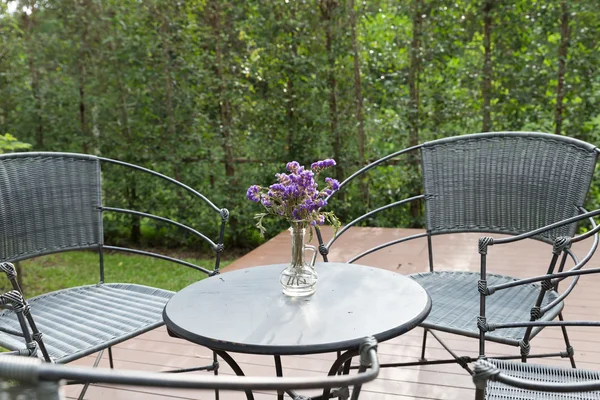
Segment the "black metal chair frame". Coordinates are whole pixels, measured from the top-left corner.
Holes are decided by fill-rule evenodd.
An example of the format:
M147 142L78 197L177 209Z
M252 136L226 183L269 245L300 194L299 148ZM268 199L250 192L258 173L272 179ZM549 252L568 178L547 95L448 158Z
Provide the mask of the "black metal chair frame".
M396 152L369 164L351 175L340 184L340 190L372 169L404 154L421 151L423 175L424 194L415 196L388 204L368 212L345 225L328 243L324 243L320 230L316 230L320 252L324 261L328 261L329 249L347 230L361 222L385 210L405 205L411 202L424 200L427 216L427 232L412 235L379 245L353 257L348 262L354 262L365 256L390 246L420 238L427 238L429 262L429 273L412 275L418 282L423 275L434 274L432 236L449 233L466 232L481 232L511 234L510 238L498 239L487 239L487 245L513 242L527 238L533 238L549 244L555 244L554 239L560 235L566 242L575 232L577 221L596 215L592 213L577 215L585 212L582 204L590 184L599 149L589 144L570 138L534 132L496 132L452 137L425 143ZM568 206L552 219L538 221L539 225L526 224L508 228L504 225L494 226L482 216L483 224L475 218L473 226L445 226L444 215L432 215L448 209L448 204L444 204L444 195L455 196L442 181L443 175L436 176L435 167L461 170L457 174L463 173L461 156L465 156L465 164L470 151L485 153L499 147L502 152L507 141L529 141L523 153L535 151L535 142L550 143L559 147L564 146L568 153L578 147L587 158L577 182L580 192L577 199L571 199L577 206L567 210ZM424 331L421 356L418 362L381 364L386 367L452 363L456 362L471 373L468 363L473 362L474 358L455 354L433 331L438 330L476 338L480 336L474 320L483 316L474 314L472 332L424 322ZM541 296L535 295L531 303L531 320L562 318L561 310L564 298L570 293L577 282L576 278L563 294L557 294L557 288L540 288ZM505 340L486 335L484 339L520 347L521 354L507 359L556 356L569 357L574 368L573 352L565 327L563 329L566 351L551 354L529 355L530 341L539 331L539 329L526 329L525 336L520 340ZM454 357L449 360L425 360L426 341L429 333ZM566 246L559 249L565 252L557 271L562 271L568 255L579 269L588 261L598 245L597 228L584 237L594 236L594 242L588 253L581 261ZM477 181L480 172L470 164L466 173L465 182L474 185L469 189L477 198L479 186L493 195L495 187L488 182ZM518 280L510 277L494 276L500 286L515 287L511 282ZM502 155L498 169L507 167L503 164L513 160L510 153ZM483 285L475 277L476 273L471 273L473 287ZM556 254L548 269L549 274L556 269ZM465 207L460 210L463 214L480 210L470 210ZM551 188L550 193L555 195L561 188ZM534 173L524 168L517 173ZM518 157L513 162L524 162L523 158ZM472 208L475 199L469 198L470 205ZM547 174L555 174L555 171L542 171ZM543 185L547 176L540 176ZM474 167L487 168L475 163ZM549 229L540 229L549 224ZM546 158L540 157L542 162L546 162ZM450 206L454 205L451 197ZM435 298L432 294L435 309Z
M20 357L0 357L0 380L12 380L27 385L26 388L34 388L44 384L51 384L55 394L59 387L59 381L70 380L95 383L169 388L176 389L203 389L244 391L261 390L275 391L288 394L294 399L307 399L299 394L295 390L308 389L323 389L323 394L312 399L327 399L342 393L348 393L348 387L353 387L350 399L357 400L361 391L362 385L375 379L379 372L379 364L377 356L377 341L373 338L366 338L357 351L352 351L350 356L359 355L360 361L359 373L355 375L337 375L337 370L325 377L314 378L308 377L263 377L229 376L177 375L137 371L123 371L75 367L44 363L36 359ZM21 400L29 398L24 396L25 391L15 393ZM55 399L56 397L46 397L33 397L37 400Z
M0 155L0 267L7 275L13 289L2 296L2 304L8 309L0 313L0 317L5 318L15 315L18 323L15 327L0 325L0 333L5 337L0 342L12 351L6 354L37 356L38 348L46 361L66 363L99 351L95 366L99 363L103 350L108 349L111 369L113 365L111 346L163 325L161 309L174 292L139 285L121 284L105 284L104 263L104 250L127 252L161 259L192 268L209 276L218 275L224 244L225 228L230 211L216 206L202 194L177 180L147 168L116 160L84 154L48 152L32 152ZM218 237L215 241L188 225L160 216L136 210L103 206L102 201L101 163L109 163L151 175L186 191L217 214L221 220ZM42 336L50 333L34 321L37 303L52 296L67 301L71 295L83 299L87 293L97 294L101 287L111 288L112 292L98 295L102 298L111 297L110 315L105 318L125 324L136 312L134 307L139 307L140 319L133 328L127 325L110 339L80 348L54 360ZM141 250L104 244L102 215L106 212L127 214L150 219L173 225L209 244L215 255L214 269L210 270L181 259ZM99 255L99 284L72 288L38 296L26 301L19 286L15 268L11 263L43 255L74 250L97 250ZM71 316L57 311L56 323L48 322L48 313L44 314L42 325L55 326L58 334L62 328L69 334L74 327L63 327ZM193 369L213 370L217 375L218 363L214 354L213 364ZM11 338L23 338L25 348L17 347ZM55 300L49 300L45 305L52 306ZM94 304L86 304L87 309L94 309ZM83 327L92 321L86 321L78 326ZM128 302L120 308L120 300ZM121 297L114 297L117 291ZM94 336L94 332L85 334Z
M483 337L487 332L504 329L524 328L531 329L549 327L559 327L563 330L567 327L577 326L582 327L600 327L600 321L540 321L533 318L529 321L519 321L507 323L490 323L484 318L479 319L479 328L481 332L480 343L480 355L475 364L473 378L476 388L476 400L485 400L490 388L492 398L513 399L540 399L547 398L549 393L568 393L564 399L590 399L600 397L600 372L583 370L573 368L569 369L559 367L511 362L499 356L489 360L485 355L485 341ZM545 275L515 281L512 285L525 285L537 282L548 288L557 287L560 282L568 278L574 278L569 288L572 288L581 275L600 274L600 268L582 269L583 260L568 271L553 272L549 270ZM555 265L561 253L565 254L572 243L587 239L592 236L598 241L597 231L600 231L600 226L595 226L591 231L573 238L558 237L553 248L553 261ZM504 285L487 287L484 283L481 288L482 309L484 312L486 298L496 292L508 288ZM485 282L485 265L486 247L491 244L485 236L481 241L482 282ZM595 210L579 217L590 218L600 215L600 210ZM488 381L500 383L488 387ZM592 391L599 392L587 395ZM505 385L511 388L501 387Z

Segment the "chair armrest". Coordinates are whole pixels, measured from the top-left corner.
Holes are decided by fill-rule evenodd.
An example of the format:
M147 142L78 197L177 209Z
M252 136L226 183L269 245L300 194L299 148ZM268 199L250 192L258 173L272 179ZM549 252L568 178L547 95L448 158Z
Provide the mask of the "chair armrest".
M534 230L510 237L494 239L495 238L488 238L490 242L486 245L494 245L511 243L535 236L558 227L594 217L600 215L600 209L597 210L586 212L577 216L572 217ZM600 226L582 235L571 238L572 242L575 242L586 239L600 230Z
M521 322L497 323L488 324L488 331L492 331L498 329L520 328L535 327L543 327L560 326L558 327L575 326L600 327L600 321L525 321Z
M592 268L583 270L579 269L575 270L574 269L564 272L560 272L551 274L541 275L540 276L522 279L507 283L488 287L490 294L495 291L521 285L543 281L549 281L555 279L559 279L561 280L569 277L600 273L600 268Z
M280 390L303 389L334 388L342 386L359 386L376 378L379 372L379 364L376 349L378 344L374 338L366 338L359 348L361 369L367 371L354 375L337 375L320 378L310 377L306 378L298 377L260 377L213 375L185 375L138 371L115 370L84 367L74 367L66 365L42 363L40 359L10 356L0 357L0 378L20 381L25 383L34 384L43 381L52 381L69 380L98 383L155 387L210 389L235 390Z
M556 279L556 283L568 277L582 275L586 273L574 273L583 267L591 258L597 249L599 242L598 234L600 227L589 215L598 212L599 210L592 211L573 218L589 218L592 224L593 229L581 235L571 238L562 237L556 238L553 247L553 254L558 255L562 250L567 251L576 264L569 271L543 275L541 276L522 279L498 285L487 287L488 294L492 294L496 291L531 283L542 281L548 281L552 279ZM489 237L483 237L479 239L479 252L483 255L487 254L487 248L489 245L510 243L515 241L524 239L534 235L537 230L511 238L496 239ZM568 250L572 243L580 241L590 237L594 235L594 241L590 249L584 258L579 262L577 257ZM556 223L540 229L553 229ZM567 220L557 223L558 224L565 224ZM567 290L570 292L572 287ZM506 241L513 238L514 240Z

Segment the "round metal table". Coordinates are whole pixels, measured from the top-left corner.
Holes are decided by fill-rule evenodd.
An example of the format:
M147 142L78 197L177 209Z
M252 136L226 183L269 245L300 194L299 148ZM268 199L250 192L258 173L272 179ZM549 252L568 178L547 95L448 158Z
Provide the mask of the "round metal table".
M192 284L174 295L163 310L163 317L169 331L179 337L210 348L223 358L239 374L244 374L227 352L275 355L277 375L281 375L281 356L347 351L356 352L360 343L365 337L373 336L380 342L399 336L420 324L431 311L431 299L423 287L409 277L390 271L361 265L329 262L315 264L319 277L316 293L308 297L292 298L283 294L279 282L279 274L288 264L260 266L224 273ZM332 369L333 374L352 356L347 354L338 358Z

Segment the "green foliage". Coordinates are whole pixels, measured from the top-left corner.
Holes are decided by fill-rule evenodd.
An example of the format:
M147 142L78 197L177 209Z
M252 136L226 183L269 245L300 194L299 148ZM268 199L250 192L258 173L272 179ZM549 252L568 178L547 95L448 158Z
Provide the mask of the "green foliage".
M483 1L470 0L397 1L393 0L356 1L356 44L350 35L349 1L190 0L185 2L118 0L18 0L17 13L9 13L6 0L0 1L0 132L9 132L39 151L68 151L98 154L155 169L198 189L219 207L229 208L232 216L226 239L228 246L252 248L263 241L254 228L255 207L244 199L246 187L257 182L268 182L291 159L304 164L333 156L346 177L365 163L408 146L414 133L410 121L416 119L418 142L449 136L482 130L484 39ZM563 108L558 114L562 123L561 133L591 142L600 140L600 54L597 43L600 36L600 17L595 0L571 2L522 0L492 2L490 110L493 130L525 130L554 132L557 125L557 92L563 3L567 5L569 34L565 64ZM190 224L212 237L218 235L218 215L144 176L105 173L106 205L137 205ZM404 158L399 162L373 170L366 182L371 199L365 200L363 188L351 186L331 206L343 223L368 208L415 194L419 164ZM204 245L154 222L141 220L139 245L184 246L196 248ZM385 213L366 223L387 226L419 226L423 217L409 208ZM133 241L133 219L117 216L107 221L107 230L116 241ZM365 139L365 155L359 155L359 145L354 45L357 49ZM269 225L271 235L287 226L279 221ZM591 203L598 203L600 190L593 186Z
M8 133L4 135L0 135L0 154L18 151L25 151L31 149L31 144L18 141L15 137Z

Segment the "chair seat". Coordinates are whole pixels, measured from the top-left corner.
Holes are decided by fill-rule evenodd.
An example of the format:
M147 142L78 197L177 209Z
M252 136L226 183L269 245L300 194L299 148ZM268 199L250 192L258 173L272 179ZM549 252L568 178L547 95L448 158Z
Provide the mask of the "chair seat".
M541 382L567 383L572 382L583 382L589 380L600 380L600 373L594 371L541 365L526 363L489 359L488 361L500 369L503 374L518 378ZM572 400L577 399L583 400L600 399L600 391L568 393L562 393L540 392L524 389L517 388L493 381L488 381L485 398L488 400L503 400L550 399Z
M479 273L458 271L437 271L433 272L414 274L410 276L424 287L432 299L432 310L421 326L432 329L478 338L477 316L479 315L480 297L478 290ZM487 324L523 321L529 321L531 310L540 292L540 284L535 283L518 286L499 291L487 297L486 307ZM489 340L516 346L524 336L525 328L497 329L485 335ZM488 286L509 282L517 280L516 278L499 275L487 274ZM540 320L544 321L553 319L559 314L563 307L563 302L560 302L546 313ZM542 303L543 306L556 299L559 294L555 291L548 291ZM532 331L532 336L538 333L541 329L537 328Z
M162 312L168 300L173 296L174 292L140 285L128 284L99 284L65 289L38 296L28 300L34 320L39 330L43 335L43 341L51 357L55 362L64 363L80 358L162 325ZM23 338L0 332L0 345L12 350L23 349L25 345ZM12 310L2 310L0 314L0 325L17 331L21 331L16 315Z

